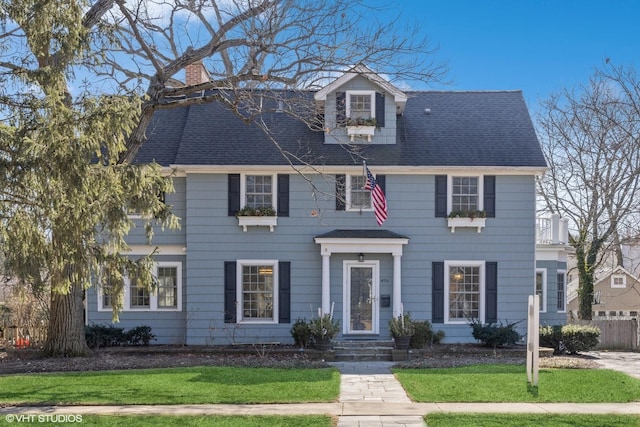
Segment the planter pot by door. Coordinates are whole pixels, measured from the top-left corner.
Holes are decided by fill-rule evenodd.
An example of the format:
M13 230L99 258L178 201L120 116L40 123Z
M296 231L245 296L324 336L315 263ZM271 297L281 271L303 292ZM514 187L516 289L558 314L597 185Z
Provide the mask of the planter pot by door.
M411 337L409 336L404 336L402 337L398 337L394 338L395 346L397 350L406 350L409 348Z
M323 351L327 351L331 349L331 340L327 339L317 338L315 338L315 342L314 347L318 350Z

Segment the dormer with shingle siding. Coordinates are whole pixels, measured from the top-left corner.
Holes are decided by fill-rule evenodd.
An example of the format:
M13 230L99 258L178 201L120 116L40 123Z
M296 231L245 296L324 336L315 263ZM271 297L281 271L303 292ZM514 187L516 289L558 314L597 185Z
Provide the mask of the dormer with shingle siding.
M359 65L316 93L314 97L316 102L324 112L325 144L397 144L397 117L403 113L407 98L405 94L365 66Z

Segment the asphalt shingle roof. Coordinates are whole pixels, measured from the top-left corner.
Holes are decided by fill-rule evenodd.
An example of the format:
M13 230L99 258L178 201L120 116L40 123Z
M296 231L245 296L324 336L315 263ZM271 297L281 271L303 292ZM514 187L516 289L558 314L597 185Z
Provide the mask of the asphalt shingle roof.
M459 166L546 167L546 163L521 91L497 91L493 92L409 92L405 112L397 119L397 144L361 144L362 154L370 165L415 166ZM155 161L162 165L288 165L282 154L257 125L245 123L220 103L213 102L176 109L165 109L157 111L147 133L147 139L136 158L136 162ZM304 157L308 163L327 165L359 165L362 160L339 144L324 144L323 132L313 131L305 124L284 113L266 113L262 118L269 126L272 135L282 149Z

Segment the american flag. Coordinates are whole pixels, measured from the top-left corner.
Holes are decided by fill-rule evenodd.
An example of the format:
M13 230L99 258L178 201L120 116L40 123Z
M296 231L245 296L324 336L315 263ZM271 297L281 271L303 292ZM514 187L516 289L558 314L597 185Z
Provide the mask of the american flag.
M387 208L386 199L384 193L382 189L378 184L375 178L366 165L365 164L366 179L365 190L371 191L372 202L374 210L374 214L377 222L380 227L387 218Z

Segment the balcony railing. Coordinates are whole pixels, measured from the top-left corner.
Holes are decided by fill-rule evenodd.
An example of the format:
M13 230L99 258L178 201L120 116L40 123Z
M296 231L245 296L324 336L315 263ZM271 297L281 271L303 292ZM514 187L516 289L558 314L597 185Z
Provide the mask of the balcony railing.
M568 245L569 241L568 236L568 218L561 218L559 214L554 214L549 218L537 218L536 237L536 243L543 245Z

